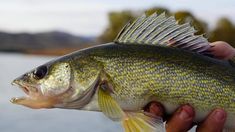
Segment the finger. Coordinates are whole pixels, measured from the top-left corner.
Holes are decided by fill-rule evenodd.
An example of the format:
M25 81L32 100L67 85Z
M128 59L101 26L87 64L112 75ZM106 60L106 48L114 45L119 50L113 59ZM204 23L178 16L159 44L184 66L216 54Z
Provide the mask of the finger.
M158 102L152 102L147 105L146 106L144 109L145 111L150 113L156 116L161 117L163 118L164 114L164 110L165 112L163 105L162 105Z
M212 52L216 51L215 50L215 46L211 46L207 51Z
M225 111L221 109L217 109L213 111L202 123L202 124L197 127L197 131L200 132L221 132L223 129L224 124L226 119L226 115L227 116Z
M226 54L225 56L223 52L223 54L221 57L221 52L218 52L218 49L215 49L215 47L211 47L208 51L212 54L214 58L221 59L225 59Z
M210 43L210 47L211 46L207 51L214 51L215 47L215 43Z
M171 118L167 123L166 128L167 132L185 132L187 131L192 127L193 119L195 115L195 113L192 107L188 105L185 105L183 106L174 113L173 117L171 117Z
M211 44L209 45L213 47L214 46L219 43L217 42L208 43Z

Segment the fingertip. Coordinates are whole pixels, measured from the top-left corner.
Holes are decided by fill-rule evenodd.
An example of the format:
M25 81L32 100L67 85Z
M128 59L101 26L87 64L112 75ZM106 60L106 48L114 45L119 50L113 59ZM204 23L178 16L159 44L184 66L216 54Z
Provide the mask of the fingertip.
M181 112L179 113L179 117L183 120L192 120L194 116L195 115L194 110L191 106L187 105L185 105L181 107Z
M227 116L226 112L222 109L217 109L213 111L212 116L216 121L217 122L225 122L225 120Z
M210 113L208 117L201 123L197 129L199 132L208 131L222 131L224 126L224 124L226 120L227 115L225 111L222 109L215 109L214 111Z
M163 117L164 115L164 111L165 111L163 106L159 103L154 102L154 103L151 104L149 109L150 111L148 112L155 114L157 116Z
M171 131L180 132L189 130L192 126L193 121L195 114L194 109L189 105L185 105L183 106L177 110L173 116L167 123L167 128L166 126L167 131Z
M152 102L148 104L147 104L144 109L145 111L150 113L156 116L161 117L163 118L165 111L165 110L162 104L158 102Z
M215 45L228 45L228 43L224 41L216 41L211 43L209 44L214 46Z
M209 44L212 46L216 45L216 43L218 42L213 42Z

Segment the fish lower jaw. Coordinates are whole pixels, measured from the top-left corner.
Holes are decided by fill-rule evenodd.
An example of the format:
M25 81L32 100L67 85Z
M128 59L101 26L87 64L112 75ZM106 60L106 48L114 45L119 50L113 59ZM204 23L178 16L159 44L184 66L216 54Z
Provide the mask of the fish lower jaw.
M14 104L18 104L16 103L22 100L25 100L26 98L30 98L28 97L15 97L11 98L10 102Z
M14 97L10 99L10 102L14 104L22 104L20 103L26 100L29 101L30 100L34 101L39 99L35 98L34 99L32 95L32 97L28 95L20 97Z
M44 108L52 108L54 105L54 101L55 103L54 99L50 99L46 97L44 97L38 90L36 91L31 89L35 89L36 88L27 87L23 86L25 87L20 87L24 92L27 95L20 97L15 97L11 98L10 102L14 104L21 105L31 108L35 109Z
M22 101L27 100L36 100L40 97L39 96L35 96L35 94L33 94L29 92L28 94L27 92L25 96L17 97L12 97L10 100L11 103L16 104L20 104Z
M10 102L12 102L14 104L22 105L33 109L48 108L53 108L56 103L56 100L52 99L42 99L38 98L24 97L15 97L11 99Z

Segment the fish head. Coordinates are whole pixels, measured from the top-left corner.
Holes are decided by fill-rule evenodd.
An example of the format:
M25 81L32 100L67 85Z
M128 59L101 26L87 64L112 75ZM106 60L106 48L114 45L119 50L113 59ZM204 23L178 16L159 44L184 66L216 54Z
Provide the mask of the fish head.
M25 92L27 96L26 97L12 98L11 101L12 103L26 106L28 107L37 109L38 108L52 108L57 104L62 103L64 99L63 97L69 93L71 74L71 68L69 62L56 62L52 63L48 63L40 66L32 70L13 80L12 84L18 86Z
M42 108L70 108L79 109L83 107L89 103L95 92L99 81L99 76L100 70L99 65L95 62L84 57L79 57L81 58L75 60L67 59L59 59L55 61L50 62L40 66L30 71L15 79L12 84L20 87L27 95L26 97L12 98L11 102L15 104L24 105L24 106L37 109Z

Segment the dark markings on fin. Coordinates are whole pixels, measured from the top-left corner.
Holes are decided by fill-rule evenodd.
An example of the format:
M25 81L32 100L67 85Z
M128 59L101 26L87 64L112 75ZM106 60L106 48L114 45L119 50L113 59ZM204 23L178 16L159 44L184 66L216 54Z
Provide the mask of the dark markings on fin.
M138 18L132 23L128 23L121 31L117 37L114 42L118 43L119 44L137 44L158 45L172 47L180 48L194 52L205 54L210 47L209 43L206 38L203 37L203 35L195 35L193 34L197 31L192 27L191 27L189 23L187 23L180 25L177 22L174 17L166 17L164 12L163 14L158 15L155 13L149 16L144 15Z

